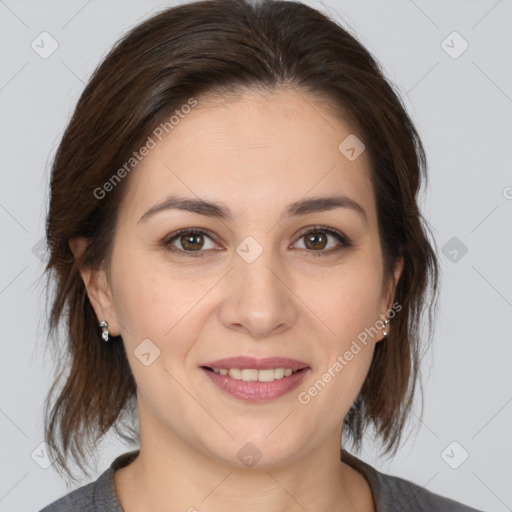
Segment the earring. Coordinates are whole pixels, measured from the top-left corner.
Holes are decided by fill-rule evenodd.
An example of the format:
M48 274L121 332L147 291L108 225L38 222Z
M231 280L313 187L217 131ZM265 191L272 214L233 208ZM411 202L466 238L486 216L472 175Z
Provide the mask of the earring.
M109 334L108 325L106 321L101 321L99 324L99 325L102 329L102 334L101 332L102 339L106 342L110 341L109 340Z
M386 326L383 330L383 334L385 338L388 335L387 326L389 324L389 320L387 318L385 321Z

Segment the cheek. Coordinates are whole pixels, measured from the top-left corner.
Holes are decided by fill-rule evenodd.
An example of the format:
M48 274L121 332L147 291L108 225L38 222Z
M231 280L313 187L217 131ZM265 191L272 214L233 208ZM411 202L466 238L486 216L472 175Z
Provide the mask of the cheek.
M197 338L201 324L200 318L205 304L201 299L205 297L217 278L211 277L192 278L188 276L173 275L172 268L157 265L149 256L145 263L143 254L138 257L119 259L116 267L115 282L115 304L116 314L124 332L123 339L132 352L144 339L150 339L161 351L162 355L175 356L188 350L192 340Z
M376 264L370 265L358 264L348 266L337 272L332 272L329 279L325 279L314 288L314 293L309 294L312 308L336 336L342 345L354 338L366 329L374 325L379 318L382 290L380 269Z
M365 379L372 360L376 336L375 323L379 320L381 291L381 277L376 264L366 265L361 263L334 274L327 282L315 287L315 299L311 304L311 309L317 313L326 327L321 346L324 353L319 367L315 373L315 379L321 380L316 387L321 389L329 387L329 391L324 398L324 405L339 410L355 399Z

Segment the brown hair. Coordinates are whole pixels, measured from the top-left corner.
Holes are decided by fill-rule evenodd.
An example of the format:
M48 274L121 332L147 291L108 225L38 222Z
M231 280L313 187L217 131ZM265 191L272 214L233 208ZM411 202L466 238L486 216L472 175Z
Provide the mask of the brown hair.
M45 273L56 280L47 333L60 351L61 370L48 394L45 405L45 437L60 474L73 477L67 464L69 454L84 472L85 453L92 454L96 444L111 428L126 441L137 442L135 383L122 341L103 343L96 318L68 240L80 236L89 239L80 264L94 268L109 265L111 245L119 204L130 176L123 178L101 199L96 192L142 146L153 129L192 97L216 93L226 96L247 89L266 92L289 86L333 105L363 141L370 156L372 182L377 203L378 222L386 279L393 276L394 263L401 254L405 264L393 298L403 307L393 320L387 338L377 344L367 379L344 421L344 442L348 437L359 450L365 428L374 425L387 453L397 449L411 406L419 375L421 320L427 304L429 342L437 305L438 261L427 236L427 227L416 203L422 179L426 180L426 160L421 141L396 91L388 82L371 54L345 29L325 15L297 1L204 0L177 6L160 12L128 32L107 55L91 77L80 98L55 155L51 171L51 191L45 231L50 254ZM70 370L50 412L52 395L65 369ZM59 323L65 320L66 342L60 346L57 334Z

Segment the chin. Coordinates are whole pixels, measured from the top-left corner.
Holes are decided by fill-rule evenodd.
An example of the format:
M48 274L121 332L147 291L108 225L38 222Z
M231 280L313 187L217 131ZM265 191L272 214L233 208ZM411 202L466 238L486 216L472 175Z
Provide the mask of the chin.
M232 439L225 432L221 444L218 439L212 439L204 440L204 447L211 457L231 466L242 468L268 469L284 465L293 461L299 454L299 450L302 446L299 437L291 434L289 430L278 433L271 430L279 423L275 423L273 427L267 430L259 429L247 429L243 435L236 436Z

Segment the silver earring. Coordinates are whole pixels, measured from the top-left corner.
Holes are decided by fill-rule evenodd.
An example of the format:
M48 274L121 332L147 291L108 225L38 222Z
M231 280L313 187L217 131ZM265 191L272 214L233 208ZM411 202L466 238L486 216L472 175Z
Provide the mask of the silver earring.
M389 324L389 320L387 318L385 321L386 326L383 330L383 334L385 338L388 335L387 326Z
M99 325L102 329L102 334L101 332L102 339L106 342L110 341L109 340L109 334L108 325L106 321L101 321L99 324Z

